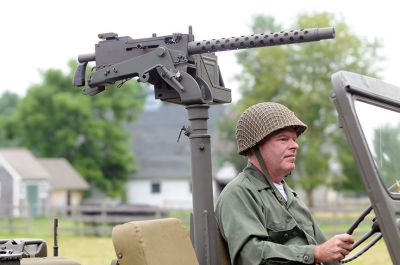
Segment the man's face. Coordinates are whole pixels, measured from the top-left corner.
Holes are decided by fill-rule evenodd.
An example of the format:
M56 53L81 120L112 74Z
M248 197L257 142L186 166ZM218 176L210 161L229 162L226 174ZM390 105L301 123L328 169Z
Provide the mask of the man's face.
M268 171L274 181L280 181L292 171L295 167L296 152L299 146L296 142L297 138L297 134L294 128L288 128L276 132L266 138L263 142L259 144L259 148L265 162Z

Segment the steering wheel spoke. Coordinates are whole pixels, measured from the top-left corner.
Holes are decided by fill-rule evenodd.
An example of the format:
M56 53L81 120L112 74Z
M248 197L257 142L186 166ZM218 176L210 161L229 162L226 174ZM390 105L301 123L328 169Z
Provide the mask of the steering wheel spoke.
M382 238L382 233L381 235L379 225L378 223L376 219L377 218L373 218L373 223L371 229L371 230L366 233L357 241L353 244L352 252L355 249L375 234L378 233L369 243L355 253L341 261L342 264L347 263L359 257L374 245ZM372 206L367 207L362 213L356 220L353 224L347 231L346 233L352 235L356 229L365 218L367 216L371 213L372 209Z

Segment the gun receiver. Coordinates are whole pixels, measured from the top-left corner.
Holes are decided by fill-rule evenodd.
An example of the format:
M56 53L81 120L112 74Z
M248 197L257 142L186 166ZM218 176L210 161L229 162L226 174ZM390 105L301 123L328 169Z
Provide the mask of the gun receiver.
M214 52L241 49L316 41L333 38L335 33L333 28L315 28L285 31L274 33L198 41L194 41L191 26L188 34L175 33L171 35L157 37L155 33L151 38L133 39L127 36L120 37L115 33L104 33L98 35L101 41L95 45L95 53L82 55L78 57L79 64L73 82L75 86L85 86L85 72L88 62L96 61L95 71L91 73L88 82L89 88L84 90L84 94L94 95L104 90L106 85L113 84L118 81L138 77L138 81L154 84L156 98L179 104L187 105L201 103L217 104L231 102L231 91L224 87L223 81Z

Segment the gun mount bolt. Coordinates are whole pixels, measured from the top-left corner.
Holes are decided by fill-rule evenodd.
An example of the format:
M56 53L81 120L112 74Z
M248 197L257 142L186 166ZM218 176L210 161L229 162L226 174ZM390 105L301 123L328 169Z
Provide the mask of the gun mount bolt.
M205 150L205 145L203 144L201 144L200 143L199 148L201 151Z
M122 253L119 253L118 255L118 259L122 259L123 256Z
M114 66L113 71L115 73L119 72L118 71Z

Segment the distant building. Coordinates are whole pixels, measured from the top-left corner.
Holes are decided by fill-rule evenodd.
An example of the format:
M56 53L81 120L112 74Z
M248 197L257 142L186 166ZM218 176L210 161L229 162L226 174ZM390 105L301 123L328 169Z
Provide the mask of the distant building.
M188 126L187 112L185 108L181 106L172 104L160 104L157 106L151 105L153 108L148 108L140 115L138 119L130 128L133 139L133 152L137 160L138 171L129 180L126 185L128 203L133 204L144 204L169 208L192 209L192 192L190 142L188 138L182 133L178 142L177 142L180 131L183 125ZM220 105L210 106L209 113L208 129L211 136L212 149L217 140L216 133L216 122L224 107ZM215 153L213 156L213 174L215 174L217 165Z
M51 186L49 202L51 208L57 207L74 206L81 205L83 197L83 192L89 189L89 185L71 165L66 159L62 158L38 158L39 161L45 169L49 172L50 178L50 186Z
M88 189L88 185L64 158L46 159L38 159L28 150L24 148L0 148L0 217L9 216L18 216L30 214L33 216L47 214L51 206L58 206L76 205L81 202L83 190Z
M7 215L19 215L25 210L24 206L28 206L33 216L46 213L46 202L49 196L50 184L50 175L38 161L34 155L29 150L22 148L0 148L0 165L1 169L0 180L0 204L2 205L0 214Z

